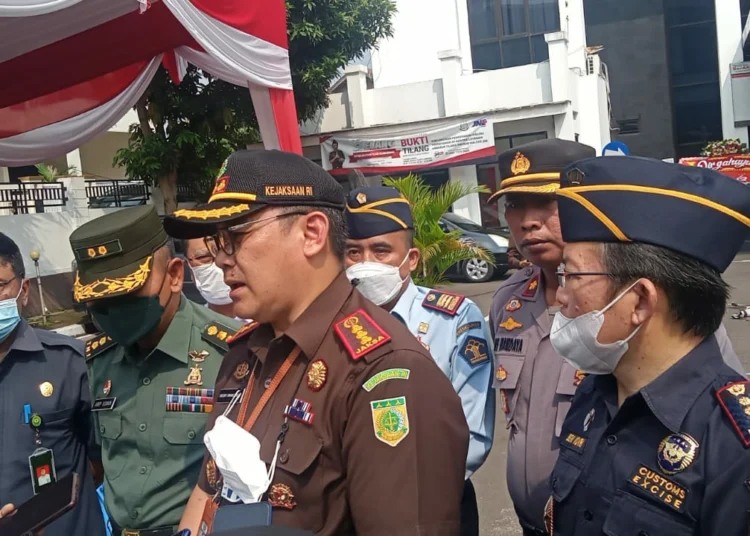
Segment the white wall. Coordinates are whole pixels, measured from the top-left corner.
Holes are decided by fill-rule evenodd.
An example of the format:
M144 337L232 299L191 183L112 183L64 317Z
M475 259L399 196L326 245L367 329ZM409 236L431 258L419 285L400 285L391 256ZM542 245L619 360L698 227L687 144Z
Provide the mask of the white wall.
M442 80L438 79L429 81L365 91L365 125L377 125L435 119L446 116L443 104L443 91Z
M471 75L465 75L458 78L458 88L460 113L482 112L487 110L520 107L552 102L552 95L550 77L550 62L537 63L516 67L482 72Z
M84 223L105 214L120 209L84 209L51 213L4 216L0 217L0 231L12 238L18 245L24 257L27 273L33 274L33 263L28 257L29 251L36 249L41 252L39 264L42 276L71 272L71 264L74 259L69 242L69 236L75 229Z
M715 8L717 31L717 46L720 90L721 100L723 138L738 138L747 144L748 140L748 131L746 127L736 127L734 121L733 97L730 68L731 63L742 61L743 57L742 46L742 36L743 26L740 14L740 4L738 0L715 0Z
M471 72L471 53L470 49L466 0L396 0L397 13L393 19L394 37L379 41L379 49L372 52L372 70L374 87L378 88L436 79L441 77L441 66L437 54L441 51L451 49L459 50L462 56L463 70Z
M85 174L103 178L120 179L127 178L125 167L115 167L112 165L113 159L117 151L122 148L127 147L129 136L127 133L110 131L101 134L79 148L81 163L81 171Z

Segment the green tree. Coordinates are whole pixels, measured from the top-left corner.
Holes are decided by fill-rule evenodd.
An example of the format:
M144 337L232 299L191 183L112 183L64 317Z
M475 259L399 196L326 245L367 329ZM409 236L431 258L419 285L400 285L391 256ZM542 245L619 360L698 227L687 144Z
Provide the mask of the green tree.
M179 87L173 84L164 69L160 70L136 106L139 122L131 127L128 146L115 153L114 164L124 166L128 176L159 187L164 198L165 212L170 213L177 207L177 183L190 184L206 198L222 161L233 151L260 140L257 123L248 90L219 80L191 66ZM287 28L290 41L289 50L296 105L300 121L307 120L328 103L328 87L341 73L341 68L376 45L379 39L392 35L391 19L396 9L391 0L287 0Z
M416 284L432 288L446 282L445 272L456 263L473 258L482 258L494 266L494 259L488 251L480 246L463 243L459 240L460 232L456 231L445 232L440 225L440 219L450 208L458 200L472 193L488 193L489 189L484 186L470 187L460 183L449 182L440 187L437 191L433 191L417 175L411 174L402 178L384 178L384 185L396 188L409 201L414 221L414 243L420 252L420 261L413 276Z

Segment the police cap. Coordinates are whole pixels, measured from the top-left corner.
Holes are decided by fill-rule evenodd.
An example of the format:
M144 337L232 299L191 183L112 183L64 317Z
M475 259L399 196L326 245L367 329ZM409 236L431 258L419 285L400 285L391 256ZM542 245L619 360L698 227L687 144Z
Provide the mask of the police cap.
M120 210L107 214L83 224L71 234L69 240L77 265L74 283L74 300L79 303L122 295L136 291L145 284L152 270L154 252L166 244L168 239L154 205L144 205Z
M217 224L239 220L252 213L270 206L285 206L302 205L333 208L343 210L345 202L343 188L332 176L315 163L297 154L273 150L241 150L230 155L224 163L218 174L208 203L191 209L180 209L165 218L164 227L169 235L178 238L199 238L213 233Z
M559 188L560 180L560 173L566 166L575 161L595 156L596 152L592 147L576 142L559 139L545 139L525 144L517 148L510 149L498 155L498 162L501 182L500 189L487 200L491 202L508 193L554 194Z
M348 234L351 239L363 239L402 230L413 229L413 220L408 201L394 187L376 186L355 189L348 194L346 211Z
M746 239L750 222L750 189L731 178L709 169L679 165L642 157L610 156L582 160L572 164L563 171L560 189L557 193L562 236L565 242L639 242L664 247L695 258L723 272L729 265Z

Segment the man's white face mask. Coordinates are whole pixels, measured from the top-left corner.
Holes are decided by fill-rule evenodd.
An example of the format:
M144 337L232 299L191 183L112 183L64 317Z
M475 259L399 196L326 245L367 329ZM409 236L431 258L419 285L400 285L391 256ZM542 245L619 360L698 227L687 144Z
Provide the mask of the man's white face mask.
M382 263L369 261L358 263L351 266L346 270L347 277L364 296L378 306L386 304L393 300L398 295L401 285L410 277L401 278L400 269L409 258L408 252L398 267Z
M216 305L226 305L233 302L229 296L231 288L224 283L224 277L223 272L213 261L212 263L195 267L190 267L195 279L197 289L201 295L209 304Z

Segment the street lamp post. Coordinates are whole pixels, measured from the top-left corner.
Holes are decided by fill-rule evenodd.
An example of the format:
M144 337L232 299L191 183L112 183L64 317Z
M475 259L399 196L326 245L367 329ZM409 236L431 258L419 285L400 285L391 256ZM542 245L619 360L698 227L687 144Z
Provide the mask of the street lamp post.
M40 303L43 317L44 324L48 323L47 322L47 310L44 299L43 290L40 272L39 267L40 252L37 250L32 250L30 253L30 257L33 261L35 266L36 276L38 287L40 299Z

